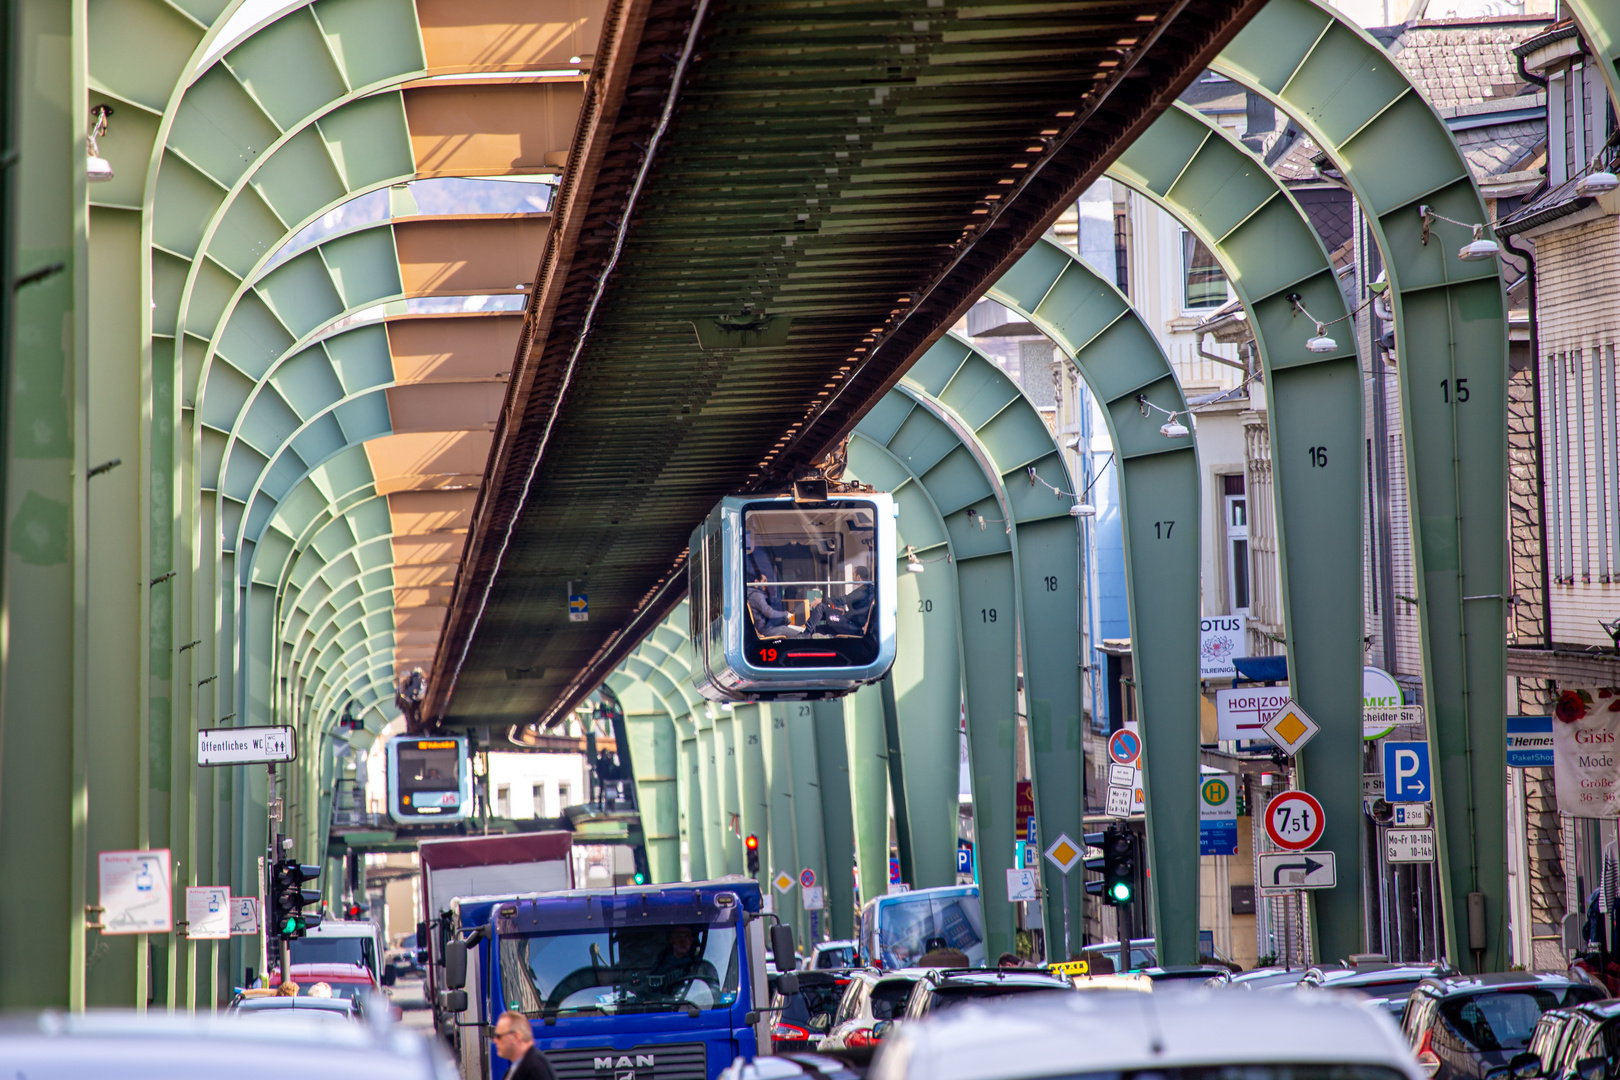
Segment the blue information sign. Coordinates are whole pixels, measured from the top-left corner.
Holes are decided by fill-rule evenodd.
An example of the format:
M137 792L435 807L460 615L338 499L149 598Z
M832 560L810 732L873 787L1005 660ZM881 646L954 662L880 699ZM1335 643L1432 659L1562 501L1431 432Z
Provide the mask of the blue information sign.
M1383 747L1384 798L1388 802L1432 802L1433 795L1430 765L1429 746L1427 742L1413 741L1409 742L1384 742Z
M1553 719L1547 716L1511 716L1506 718L1506 764L1510 767L1549 767L1554 765L1552 729Z
M964 841L959 843L957 850L957 862L956 867L958 873L969 874L973 873L973 854L971 844Z
M1200 822L1199 840L1200 844L1200 855L1235 855L1237 851L1238 834L1236 820L1205 820Z

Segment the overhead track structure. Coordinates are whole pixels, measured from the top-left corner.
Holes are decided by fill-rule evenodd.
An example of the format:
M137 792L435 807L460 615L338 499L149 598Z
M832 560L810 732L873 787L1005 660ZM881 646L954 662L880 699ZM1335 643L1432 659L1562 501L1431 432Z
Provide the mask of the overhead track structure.
M828 448L1182 89L1259 4L1247 0L1129 0L1089 7L1000 3L948 10L923 0L871 7L800 7L725 0L626 0L609 8L604 44L520 341L518 360L433 673L425 714L450 725L557 724L680 600L686 531L724 494L781 480ZM588 597L589 622L568 620L569 588Z
M1503 720L1505 706L1507 329L1498 259L1461 260L1458 251L1470 232L1431 215L1482 225L1489 220L1472 175L1443 121L1376 41L1332 10L1311 0L1272 0L1210 66L1277 104L1324 150L1357 200L1384 260L1394 315L1423 661L1425 711L1437 775L1435 795L1447 955L1476 971L1498 970L1506 963L1505 812Z

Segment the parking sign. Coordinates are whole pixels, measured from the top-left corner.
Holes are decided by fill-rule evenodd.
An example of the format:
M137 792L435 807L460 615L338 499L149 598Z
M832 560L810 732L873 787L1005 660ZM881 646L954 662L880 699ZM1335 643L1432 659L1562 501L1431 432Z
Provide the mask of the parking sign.
M1387 742L1383 744L1384 799L1388 802L1431 802L1433 796L1428 742Z

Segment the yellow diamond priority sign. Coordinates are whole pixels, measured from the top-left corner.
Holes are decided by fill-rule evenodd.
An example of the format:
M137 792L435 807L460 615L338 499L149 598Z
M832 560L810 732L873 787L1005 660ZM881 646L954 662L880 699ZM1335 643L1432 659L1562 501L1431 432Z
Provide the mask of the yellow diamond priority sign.
M1045 857L1055 865L1066 875L1083 856L1083 849L1064 834L1060 834L1056 841L1045 851Z
M773 881L773 883L778 892L785 893L789 891L795 883L795 879L784 872L778 872Z
M1320 730L1318 724L1290 698L1263 727L1263 731L1274 744L1292 757Z

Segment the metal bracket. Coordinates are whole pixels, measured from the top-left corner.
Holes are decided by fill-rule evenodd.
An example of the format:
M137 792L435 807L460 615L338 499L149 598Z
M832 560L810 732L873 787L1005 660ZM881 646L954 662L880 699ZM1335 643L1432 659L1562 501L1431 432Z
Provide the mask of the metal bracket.
M85 908L86 920L85 929L102 931L107 928L100 920L105 911L103 906L86 904Z

